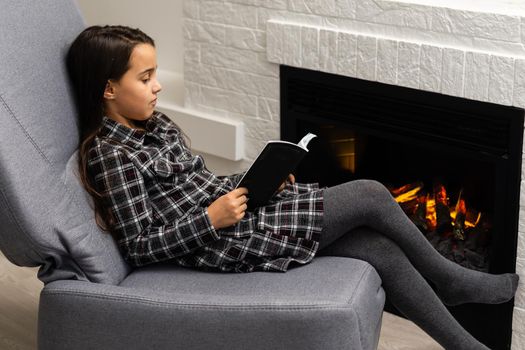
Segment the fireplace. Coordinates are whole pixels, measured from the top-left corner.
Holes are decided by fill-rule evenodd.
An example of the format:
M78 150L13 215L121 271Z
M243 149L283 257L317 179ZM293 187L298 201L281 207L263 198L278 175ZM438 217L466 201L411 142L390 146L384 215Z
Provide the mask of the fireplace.
M331 186L358 178L376 179L387 186L405 211L439 252L448 258L468 268L497 274L515 271L524 113L522 109L471 100L353 78L281 65L280 72L281 96L281 139L296 142L309 131L319 135L309 145L310 152L295 171L298 182L319 182L321 186ZM491 348L510 349L512 329L513 299L507 303L498 305L467 304L448 308L467 330ZM386 299L386 310L402 316Z

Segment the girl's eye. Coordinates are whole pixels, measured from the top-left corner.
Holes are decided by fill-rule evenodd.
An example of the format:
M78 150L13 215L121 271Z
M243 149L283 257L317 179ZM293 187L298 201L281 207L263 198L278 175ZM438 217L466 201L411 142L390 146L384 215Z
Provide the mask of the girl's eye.
M143 83L147 83L150 79L148 77L147 79L143 79L142 81Z

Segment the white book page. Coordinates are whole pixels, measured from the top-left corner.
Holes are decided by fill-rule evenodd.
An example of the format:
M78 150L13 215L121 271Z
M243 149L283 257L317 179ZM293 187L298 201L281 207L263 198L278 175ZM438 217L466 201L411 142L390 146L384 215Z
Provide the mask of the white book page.
M308 151L307 146L310 141L314 138L316 137L316 135L312 133L308 133L308 134L304 136L298 144L298 145L307 151Z
M302 148L307 151L308 151L307 146L310 141L314 138L317 137L316 135L312 133L309 133L303 137L300 141L300 142L296 144L288 141L280 140L271 140L266 143L283 143L301 147Z

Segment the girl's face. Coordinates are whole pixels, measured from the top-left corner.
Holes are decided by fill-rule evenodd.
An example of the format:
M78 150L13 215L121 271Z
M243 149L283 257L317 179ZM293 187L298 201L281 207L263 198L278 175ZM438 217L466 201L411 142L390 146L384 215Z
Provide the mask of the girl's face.
M129 127L134 128L134 121L143 121L149 119L153 113L157 99L157 93L161 91L161 86L157 80L156 73L157 66L156 57L156 51L154 47L148 44L140 44L135 46L130 57L130 68L122 77L119 81L109 80L104 93L105 112L108 117Z

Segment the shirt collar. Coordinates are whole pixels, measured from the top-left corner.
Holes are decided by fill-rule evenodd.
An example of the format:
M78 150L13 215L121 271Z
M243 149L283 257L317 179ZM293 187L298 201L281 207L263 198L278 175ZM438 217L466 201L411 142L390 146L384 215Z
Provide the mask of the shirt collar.
M148 133L156 134L158 127L158 116L156 112L145 122L145 130L136 129L128 127L104 115L102 119L102 122L100 130L98 134L101 137L106 137L124 144L134 147L141 147L143 144L145 135Z

